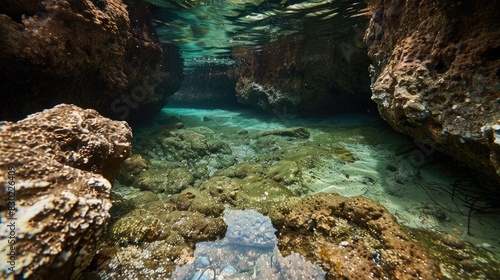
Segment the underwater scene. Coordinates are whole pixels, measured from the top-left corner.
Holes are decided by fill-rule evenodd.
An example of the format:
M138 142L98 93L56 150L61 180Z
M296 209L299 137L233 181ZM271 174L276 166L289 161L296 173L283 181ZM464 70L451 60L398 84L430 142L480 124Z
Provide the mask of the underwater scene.
M301 118L288 114L267 115L246 108L214 109L167 107L157 116L155 122L136 131L133 142L134 155L125 161L113 190L112 224L105 253L107 260L96 272L103 279L129 279L135 277L167 277L174 271L170 279L336 279L367 278L396 279L397 275L412 273L431 279L435 264L447 279L494 279L499 277L499 261L498 238L500 223L496 202L486 193L479 193L475 188L481 184L480 176L435 151L431 145L413 140L392 130L377 114L361 113L318 118ZM352 214L344 208L351 202L355 208Z
M269 0L59 0L27 1L3 0L0 9L0 279L52 279L109 280L142 279L205 280L406 279L439 280L500 279L500 21L500 1Z

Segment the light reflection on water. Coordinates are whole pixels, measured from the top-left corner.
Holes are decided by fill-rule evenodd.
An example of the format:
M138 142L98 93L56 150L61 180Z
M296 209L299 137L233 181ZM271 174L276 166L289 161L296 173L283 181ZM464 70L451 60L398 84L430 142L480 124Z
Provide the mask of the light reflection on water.
M361 0L349 1L335 1L329 0L307 1L233 1L229 0L213 1L183 1L161 0L146 0L154 6L153 11L156 18L157 32L162 43L173 43L179 46L187 66L209 63L219 63L226 64L231 63L229 58L232 48L236 46L258 46L274 41L283 36L294 34L306 36L308 40L317 41L322 44L330 40L341 38L355 26L361 27L366 25L366 4ZM308 36L313 29L314 36Z

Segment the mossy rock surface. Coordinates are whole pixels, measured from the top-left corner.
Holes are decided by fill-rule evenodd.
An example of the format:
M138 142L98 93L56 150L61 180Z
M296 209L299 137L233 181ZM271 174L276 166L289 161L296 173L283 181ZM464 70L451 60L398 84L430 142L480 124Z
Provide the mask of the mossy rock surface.
M245 182L242 189L238 192L236 201L239 209L254 209L263 214L266 215L279 203L286 200L291 197L295 196L295 194L283 185L269 179L265 179L255 182Z
M250 175L257 175L257 176L265 174L267 169L265 165L259 163L243 162L225 169L219 170L213 175L218 176L223 176L234 177L242 179Z
M179 194L172 196L169 201L175 205L178 210L182 210L196 212L203 214L205 216L209 216L216 217L221 216L224 210L224 206L217 199L213 199L207 192L202 192L198 189L190 188L183 191Z
M188 169L183 167L180 167L169 170L160 170L156 168L151 168L144 172L139 175L134 184L134 186L142 190L146 190L151 191L155 193L164 193L171 194L178 193L192 185L195 181L194 176L190 173Z
M127 159L121 164L119 172L117 178L118 181L123 184L128 186L132 185L137 175L149 168L148 162L140 155L133 155Z

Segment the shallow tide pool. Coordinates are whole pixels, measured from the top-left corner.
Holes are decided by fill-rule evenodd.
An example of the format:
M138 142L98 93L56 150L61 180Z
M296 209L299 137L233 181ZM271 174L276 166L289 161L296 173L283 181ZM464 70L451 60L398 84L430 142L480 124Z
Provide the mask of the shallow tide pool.
M114 188L116 210L125 201L143 197L156 196L147 206L139 206L140 215L149 215L147 209L167 209L156 206L162 203L182 203L183 199L202 197L204 192L241 182L245 187L229 195L240 196L237 203L212 202L211 208L256 210L266 215L281 201L325 193L334 193L349 197L360 196L373 199L387 209L421 246L427 248L439 264L444 279L490 279L498 274L500 223L498 207L481 188L482 181L475 172L462 167L435 151L431 143L420 143L394 131L375 113L359 113L321 118L299 118L283 111L269 115L242 108L224 109L209 109L168 107L163 109L154 122L134 132L133 153L149 163L149 169L138 175L133 184L127 185L119 181ZM141 243L148 237L138 237L130 242L122 241L116 254L123 256L112 259L104 278L117 278L113 271L118 271L127 253L147 259L155 252L155 243ZM196 222L191 216L178 219L173 225L166 224L167 228ZM445 252L436 244L447 243L447 235L457 248ZM464 274L460 263L465 260L475 263L469 275ZM119 225L122 214L127 218L126 210L119 213L115 210L112 214ZM192 262L195 268L200 255L194 261L187 252L182 262ZM112 231L117 237L120 233L114 225ZM141 262L135 265L137 271L145 264ZM241 274L252 278L251 270ZM457 263L456 267L450 268L453 262ZM155 212L152 216L163 215Z

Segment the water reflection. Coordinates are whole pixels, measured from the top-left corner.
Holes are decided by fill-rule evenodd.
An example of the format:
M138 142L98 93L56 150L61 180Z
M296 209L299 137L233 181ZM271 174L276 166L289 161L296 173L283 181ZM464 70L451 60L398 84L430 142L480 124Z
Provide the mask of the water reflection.
M162 42L177 44L180 48L187 67L207 63L226 64L231 63L229 58L232 48L236 46L259 46L276 40L284 36L298 33L307 37L312 29L314 34L308 39L320 41L340 39L351 33L354 26L365 26L367 19L362 15L366 14L366 4L361 0L347 1L320 0L314 1L247 1L229 0L207 1L145 0L153 6L153 11L156 17L157 32Z

